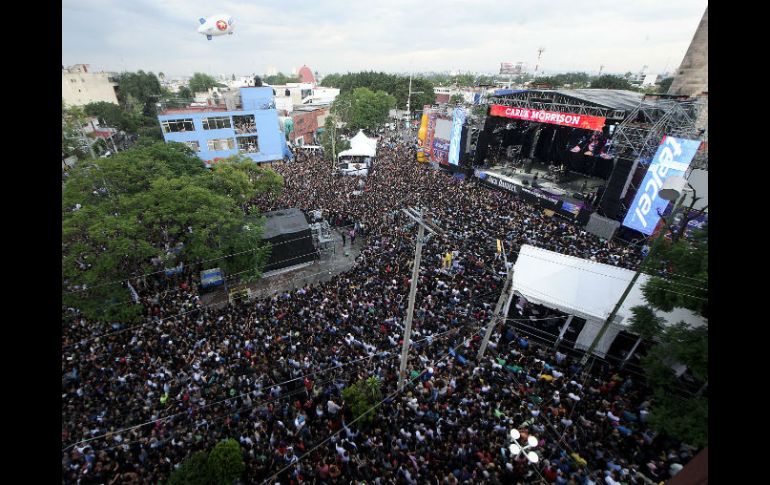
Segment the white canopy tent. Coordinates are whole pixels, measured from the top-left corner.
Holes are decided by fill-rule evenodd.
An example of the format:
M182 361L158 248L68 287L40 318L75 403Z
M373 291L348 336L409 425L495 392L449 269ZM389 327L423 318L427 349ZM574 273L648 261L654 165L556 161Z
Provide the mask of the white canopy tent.
M585 351L590 345L633 277L634 271L585 259L565 255L524 244L514 266L513 289L530 301L585 319L586 323L577 339L575 347ZM633 307L646 304L641 288L650 278L642 273L609 327L595 349L594 354L604 357L620 330L628 330ZM694 327L705 325L705 320L691 311L676 307L672 312L655 311L669 326L683 321Z
M346 157L376 157L377 143L376 139L367 137L363 132L363 130L359 130L359 132L352 138L350 140L351 147L347 150L340 152L337 158Z

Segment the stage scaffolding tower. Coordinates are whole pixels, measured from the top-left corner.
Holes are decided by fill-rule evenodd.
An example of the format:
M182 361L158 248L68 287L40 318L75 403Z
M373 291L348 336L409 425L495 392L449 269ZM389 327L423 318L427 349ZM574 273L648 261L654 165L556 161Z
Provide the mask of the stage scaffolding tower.
M634 193L640 188L633 182L639 166L645 168L649 165L664 137L669 136L694 140L700 140L704 142L691 164L691 168L708 170L707 127L699 128L698 123L702 110L707 109L705 103L700 100L668 100L664 99L653 102L643 100L617 127L612 136L610 154L618 158L633 160L633 164L621 196L621 205L624 214L628 209L623 200L630 188Z

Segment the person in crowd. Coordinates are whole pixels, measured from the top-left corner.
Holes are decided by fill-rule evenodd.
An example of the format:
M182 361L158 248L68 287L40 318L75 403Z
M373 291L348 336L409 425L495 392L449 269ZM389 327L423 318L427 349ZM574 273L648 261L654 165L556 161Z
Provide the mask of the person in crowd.
M476 361L482 326L489 322L505 279L504 261L495 257L497 239L505 240L510 262L524 243L627 268L638 266L641 255L633 248L611 247L570 222L545 217L536 206L468 180L456 182L449 176L415 161L415 148L394 135L385 135L361 196L349 196L358 188L354 177L332 177L330 165L318 155L298 154L294 162L275 166L286 182L283 195L253 199L245 210L256 213L295 206L307 212L321 208L332 226L360 238L361 250L352 268L325 281L255 300L238 300L219 308L201 303L195 271L187 266L179 275L152 274L132 281L148 322L123 332L86 319L76 308L62 308L62 483L162 483L192 453L211 450L221 439L234 438L242 445L247 483L465 483L644 483L637 472L659 482L694 452L655 435L645 421L650 397L619 370L579 366L579 356L539 345L524 326L509 320L494 332L484 359ZM426 240L417 287L407 384L402 393L396 393L416 235L414 223L399 210L409 206L422 208L445 233ZM383 399L367 425L356 421L342 390L369 376L380 380ZM540 462L533 465L508 450L512 428L537 437ZM511 315L531 316L535 305L524 304ZM442 256L451 247L451 272ZM547 318L567 317L554 311Z

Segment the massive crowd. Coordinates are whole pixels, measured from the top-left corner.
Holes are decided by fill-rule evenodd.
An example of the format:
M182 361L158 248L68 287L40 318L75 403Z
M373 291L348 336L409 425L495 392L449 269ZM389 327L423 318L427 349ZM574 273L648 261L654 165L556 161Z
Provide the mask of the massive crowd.
M251 210L263 211L287 207L323 211L327 220L362 237L365 244L352 269L317 285L216 309L201 304L192 273L164 279L148 278L135 282L148 319L139 326L106 330L85 320L75 309L63 309L62 379L62 475L64 483L155 483L166 480L175 467L194 451L211 450L220 439L235 438L241 443L247 468L243 476L246 483L409 483L523 483L602 484L659 482L688 460L694 450L654 435L645 422L650 404L642 387L608 368L583 368L570 356L531 344L507 322L496 330L483 361L474 361L484 326L489 320L505 279L505 264L495 251L496 238L508 240L512 261L523 243L626 267L636 266L641 256L630 248L612 247L567 221L546 217L542 211L509 195L457 179L415 162L414 150L393 138L381 139L377 160L361 191L359 178L334 175L329 163L308 155L276 168L285 178L285 192L276 200L253 200ZM399 209L419 205L445 233L425 242L417 292L408 383L403 391L395 393L416 229ZM358 426L342 397L342 388L370 375L380 377L384 400L370 426ZM508 451L512 428L537 437L540 462L534 465Z

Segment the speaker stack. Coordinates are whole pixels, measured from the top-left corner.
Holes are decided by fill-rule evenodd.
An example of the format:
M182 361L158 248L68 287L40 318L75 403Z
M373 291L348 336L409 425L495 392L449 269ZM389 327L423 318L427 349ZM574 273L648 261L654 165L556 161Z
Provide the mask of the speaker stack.
M600 200L599 207L605 216L612 219L616 219L620 216L622 208L621 203L621 194L633 166L633 161L628 159L616 158L613 171L604 190Z

